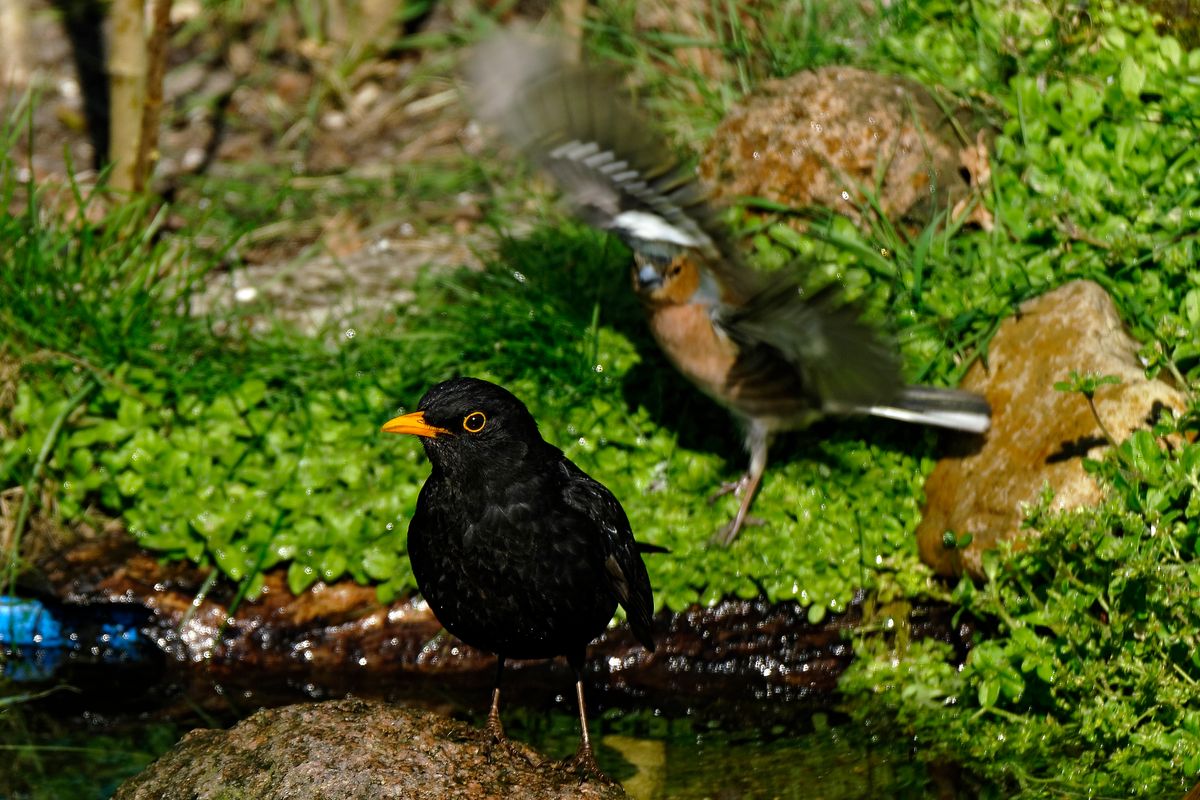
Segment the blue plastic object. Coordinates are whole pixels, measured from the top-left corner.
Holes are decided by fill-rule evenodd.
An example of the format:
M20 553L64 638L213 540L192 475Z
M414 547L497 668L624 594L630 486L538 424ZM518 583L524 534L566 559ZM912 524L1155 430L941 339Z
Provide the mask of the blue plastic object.
M11 647L41 647L45 648L62 647L66 645L60 621L53 616L40 601L0 595L0 645Z
M147 654L147 644L139 630L145 610L113 605L76 607L67 605L50 608L39 600L0 595L0 673L14 681L46 681L65 663L113 664L139 661Z

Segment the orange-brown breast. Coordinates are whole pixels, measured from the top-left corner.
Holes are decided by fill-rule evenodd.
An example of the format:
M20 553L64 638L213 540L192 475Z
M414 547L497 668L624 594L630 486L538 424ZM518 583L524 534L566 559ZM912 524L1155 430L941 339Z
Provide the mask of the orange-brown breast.
M723 396L726 378L736 359L736 349L733 343L713 327L709 315L709 307L697 304L667 304L647 307L648 320L652 333L665 353L680 371L703 391L724 404L729 403Z

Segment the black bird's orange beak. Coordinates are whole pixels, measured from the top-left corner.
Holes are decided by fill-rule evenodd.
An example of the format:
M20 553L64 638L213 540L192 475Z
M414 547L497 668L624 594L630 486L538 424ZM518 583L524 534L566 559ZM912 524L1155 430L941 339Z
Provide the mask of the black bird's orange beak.
M435 438L441 434L450 434L448 430L430 425L424 420L424 412L418 411L391 419L382 426L381 431L390 433L403 434L410 434L428 438Z

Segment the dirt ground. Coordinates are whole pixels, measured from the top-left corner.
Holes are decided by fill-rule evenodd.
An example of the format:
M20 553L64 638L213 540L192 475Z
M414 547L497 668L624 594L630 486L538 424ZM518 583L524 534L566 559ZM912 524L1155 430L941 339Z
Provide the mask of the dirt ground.
M248 0L236 19L204 10L197 0L175 0L172 11L171 49L164 85L164 111L153 187L170 205L165 229L189 236L199 247L229 248L194 306L200 313L226 303L257 303L314 330L363 310L380 310L411 298L409 288L416 273L428 265L475 265L495 237L480 221L482 197L472 190L407 194L398 177L421 169L459 171L483 145L461 106L452 45L397 47L406 35L441 41L451 38L469 8L441 2L415 21L398 21L402 0L320 4L323 20L303 20L295 5ZM75 213L67 178L71 170L85 193L97 182L80 81L73 64L71 46L58 13L46 0L29 0L21 64L8 59L7 84L0 92L0 118L9 119L31 102L30 131L14 152L19 181L34 180L43 205ZM221 241L224 228L195 223L227 192L238 192L241 185L284 201L241 231L235 242ZM99 201L87 213L99 214L106 204ZM345 8L353 6L359 16L347 17ZM292 192L307 202L291 202ZM240 196L230 206L245 207Z

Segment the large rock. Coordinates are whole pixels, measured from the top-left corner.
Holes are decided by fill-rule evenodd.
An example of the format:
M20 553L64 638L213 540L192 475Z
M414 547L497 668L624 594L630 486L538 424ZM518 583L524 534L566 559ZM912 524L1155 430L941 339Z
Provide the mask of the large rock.
M1186 401L1179 390L1160 380L1148 381L1136 354L1138 345L1125 331L1114 304L1101 286L1089 281L1076 281L1025 303L1016 316L1004 322L990 344L987 359L974 365L963 381L963 388L983 393L992 405L993 425L978 451L940 462L926 482L926 512L917 532L921 558L941 574L982 576L982 553L1002 541L1037 532L1021 530L1023 504L1036 503L1045 483L1054 490L1053 509L1069 509L1096 505L1103 497L1102 487L1083 468L1083 458L1098 458L1108 445L1086 402L1079 394L1056 391L1053 384L1068 379L1071 371L1119 376L1121 384L1100 386L1094 398L1098 414L1118 442L1148 424L1160 405L1182 410ZM963 550L944 547L943 532L972 533L973 541Z
M581 782L578 776L540 758L536 753L514 742L514 751L492 745L487 732L433 713L356 700L343 700L317 704L295 705L257 713L228 730L194 730L169 752L119 788L113 800L370 800L388 798L411 800L440 800L502 798L625 798L622 789L594 781Z
M912 80L841 66L830 66L766 83L726 115L700 165L700 173L718 197L756 196L794 207L824 206L855 219L866 202L863 190L874 191L877 175L882 175L879 197L881 211L892 220L910 219L924 225L936 210L950 206L966 196L969 188L961 173L964 147L973 153L974 142L958 142L950 120L922 85Z

